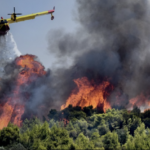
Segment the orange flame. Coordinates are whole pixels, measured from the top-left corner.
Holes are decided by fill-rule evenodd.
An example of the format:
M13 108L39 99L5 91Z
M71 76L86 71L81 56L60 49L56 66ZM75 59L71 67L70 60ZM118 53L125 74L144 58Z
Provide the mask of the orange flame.
M130 108L128 109L133 109L133 106L136 105L137 107L141 107L141 110L143 106L143 110L142 111L148 110L150 108L150 104L149 97L144 95L142 92L141 94L137 96L134 98L130 99Z
M6 127L11 119L12 114L13 112L13 108L14 110L13 106L12 106L9 104L10 100L8 100L2 108L2 111L5 113L2 113L1 117L0 115L0 129L3 129L1 128Z
M10 121L19 126L21 126L22 120L21 121L21 116L23 115L25 110L24 105L25 105L25 101L21 100L22 98L20 88L23 85L25 85L35 81L37 78L46 74L46 71L44 71L44 67L37 61L35 61L35 56L33 55L26 55L18 57L15 60L16 65L22 67L22 68L19 74L18 75L15 87L13 92L10 94L11 96L7 98L5 98L6 103L2 107L2 113L0 116L0 129L7 126Z
M74 90L73 90L69 98L67 99L66 104L65 104L61 106L61 110L65 109L66 108L71 104L74 108L76 106L80 106L81 108L86 107L92 105L94 109L95 108L99 105L103 105L103 110L105 113L105 110L111 108L110 104L107 101L105 96L104 98L104 95L106 91L106 88L111 84L107 81L103 81L103 83L99 85L98 86L94 84L94 85L85 77L81 78L79 78L74 80L75 84L76 82L77 88Z

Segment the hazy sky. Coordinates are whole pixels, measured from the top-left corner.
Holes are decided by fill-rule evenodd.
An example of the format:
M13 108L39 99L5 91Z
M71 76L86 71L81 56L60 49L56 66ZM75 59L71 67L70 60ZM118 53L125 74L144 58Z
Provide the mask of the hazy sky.
M48 41L47 39L48 33L50 37L50 30L60 29L65 30L68 32L73 32L77 26L77 24L74 20L74 16L73 13L76 9L75 0L0 0L0 16L1 16L6 19L10 17L7 13L13 13L13 7L17 8L16 9L16 13L22 13L22 15L27 15L33 13L45 11L50 10L55 6L55 12L54 14L55 18L52 22L51 20L51 16L49 15L41 16L37 17L33 20L30 20L17 23L10 24L10 31L13 35L18 47L19 51L23 54L32 54L38 56L38 57L42 63L46 68L51 67L52 62L54 58L47 49L48 47Z

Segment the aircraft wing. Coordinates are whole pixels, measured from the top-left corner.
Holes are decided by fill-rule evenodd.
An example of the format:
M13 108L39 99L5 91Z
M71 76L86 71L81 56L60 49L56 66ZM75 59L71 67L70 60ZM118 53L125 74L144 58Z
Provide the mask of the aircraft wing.
M53 13L54 12L54 8L53 10L46 11L32 14L27 15L18 17L16 17L16 21L11 20L11 18L7 19L6 19L9 24L11 23L15 23L28 20L33 19L35 19L36 16L39 16Z

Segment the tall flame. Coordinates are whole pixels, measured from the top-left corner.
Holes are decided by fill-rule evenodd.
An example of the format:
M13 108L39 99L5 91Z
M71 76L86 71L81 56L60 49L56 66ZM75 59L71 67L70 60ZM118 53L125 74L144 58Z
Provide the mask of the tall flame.
M66 104L65 104L61 106L61 110L62 110L69 106L70 104L75 107L76 106L80 106L81 108L86 107L92 105L94 109L95 108L100 105L104 106L103 107L103 111L105 112L105 110L111 108L110 104L107 101L105 96L104 95L108 94L106 90L106 88L111 84L107 81L103 81L100 85L93 84L85 77L81 78L79 78L74 80L75 84L76 82L77 88L74 90L73 90L69 98L67 99Z
M21 94L21 86L26 85L33 82L39 77L44 75L47 73L44 71L44 67L37 61L35 61L35 56L33 55L26 55L15 58L15 62L16 66L20 66L22 68L20 72L17 77L16 85L13 86L15 87L12 93L10 93L8 97L5 97L5 99L6 103L2 107L2 112L0 116L0 129L7 126L10 121L19 126L20 126L22 122L21 118L24 113L25 109L24 104L25 106L25 101L23 96Z

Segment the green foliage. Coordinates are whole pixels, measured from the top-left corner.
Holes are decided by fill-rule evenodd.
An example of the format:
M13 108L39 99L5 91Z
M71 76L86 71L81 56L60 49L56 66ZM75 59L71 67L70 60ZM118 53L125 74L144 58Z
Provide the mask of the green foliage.
M69 138L69 134L68 134L67 130L66 130L63 128L59 128L55 126L54 125L51 129L51 133L50 131L49 136L46 140L48 145L47 144L48 149L69 149L69 148L73 142L72 139Z
M50 128L54 126L55 124L56 126L56 121L53 119L52 118L49 122L49 126Z
M29 119L31 120L25 119L21 128L20 129L21 134L22 133L26 131L27 129L32 130L32 129L35 125L39 125L42 124L40 120L38 118L34 117L35 118Z
M83 110L84 113L85 111L86 116L91 116L93 112L93 106L87 106L89 107L84 107Z
M24 147L29 147L29 136L30 138L29 132L24 132L26 133L20 134L20 143L22 143L22 145L26 146Z
M94 145L95 148L101 148L102 150L103 146L102 138L100 138L100 136L98 132L93 132L92 136L91 136L90 140Z
M51 119L58 120L59 116L59 115L56 109L51 109L48 115L49 118Z
M142 118L150 118L150 110L146 110L142 115Z
M119 141L122 145L126 143L127 140L129 135L129 132L127 127L122 128L124 129L119 129L115 131L117 132Z
M146 127L150 128L150 118L147 118L143 119L143 121Z
M77 149L86 149L84 150L93 149L107 150L120 149L124 150L133 149L150 149L150 143L149 145L150 135L150 129L147 127L150 127L150 111L147 111L141 114L139 110L136 106L130 113L126 110L120 110L110 109L103 113L97 114L97 111L91 108L91 106L82 108L80 107L74 107L70 106L62 111L51 110L49 113L49 122L45 121L43 124L39 119L35 118L29 120L25 120L22 127L20 129L20 133L18 127L10 123L7 127L2 129L0 132L0 145L7 149L14 148L20 143L28 150L41 150L64 149L74 150ZM69 123L65 125L63 120L68 119Z
M109 125L105 123L105 120L102 120L101 123L97 128L99 131L100 136L101 135L104 135L111 130L109 130Z
M134 106L133 110L130 112L133 113L135 115L139 117L141 113L140 109L136 106Z
M134 135L134 137L130 136L126 143L125 142L124 148L127 149L142 149L140 150L150 149L150 145L149 141L150 137L150 129L145 129L145 125L143 123L135 130Z
M134 132L137 128L138 127L141 125L141 118L135 117L132 119L130 118L128 121L128 125L127 125L131 135L134 135Z
M90 149L94 149L94 144L92 142L91 143L87 137L85 137L83 133L80 133L77 138L75 142L77 145L77 149L86 149L84 150Z
M103 139L104 148L108 150L114 150L122 148L120 146L120 144L118 138L118 136L116 132L109 132L102 137Z
M8 126L3 128L0 132L0 146L5 146L12 145L19 142L19 128L16 126L10 123L9 122Z
M77 119L86 118L86 113L80 109L82 108L78 106L76 107L72 107L72 105L69 105L67 109L66 107L63 111L57 112L55 109L51 109L48 115L49 118L52 119L57 120L65 118L68 120L73 120ZM91 107L88 108L91 109Z

